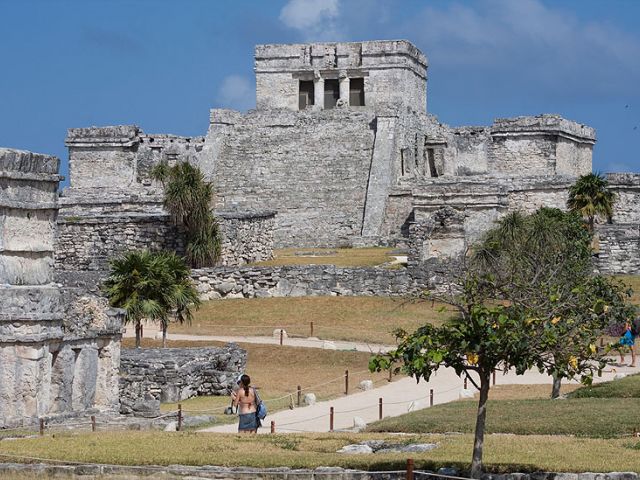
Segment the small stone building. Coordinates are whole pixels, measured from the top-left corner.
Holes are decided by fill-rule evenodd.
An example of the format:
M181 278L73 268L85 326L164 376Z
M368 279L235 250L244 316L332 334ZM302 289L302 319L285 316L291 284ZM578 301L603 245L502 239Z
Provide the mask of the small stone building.
M40 417L72 416L90 411L115 411L118 404L118 373L122 315L117 311L107 309L104 302L97 298L80 295L72 289L60 288L54 281L54 235L58 208L57 197L59 159L50 156L1 148L0 153L0 306L0 428L33 423Z

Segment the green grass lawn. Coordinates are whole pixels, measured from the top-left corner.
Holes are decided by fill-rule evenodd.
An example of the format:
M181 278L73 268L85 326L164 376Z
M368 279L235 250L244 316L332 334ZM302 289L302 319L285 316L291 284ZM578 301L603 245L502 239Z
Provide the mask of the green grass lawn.
M324 339L345 340L391 344L396 343L391 331L399 326L411 332L424 323L440 323L455 313L449 308L440 312L442 305L437 303L432 306L431 302L412 302L402 298L380 297L341 297L313 297L267 298L216 300L205 302L195 314L191 325L171 325L168 332L198 335L272 335L274 329L281 327L285 329L289 336L308 337L311 333L311 321L314 325L313 336Z
M383 247L369 247L365 248L338 248L334 249L320 248L296 248L278 249L274 250L274 258L268 261L258 262L251 265L259 266L307 265L333 265L341 267L365 267L378 266L393 261L395 258L389 255L392 249Z
M343 455L335 453L341 446L371 439L385 439L391 443L434 442L440 447L427 453L411 454L418 469L433 469L443 466L455 466L461 469L468 468L473 440L471 435L416 435L399 437L395 435L375 434L326 434L244 435L185 432L100 432L96 434L59 434L37 438L0 442L0 454L24 455L69 461L133 465L165 465L169 464L309 468L329 465L371 470L400 469L405 466L407 454ZM485 469L492 472L539 471L607 472L612 470L640 472L639 440L635 439L594 439L554 436L521 436L487 435L485 439Z
M578 389L568 395L571 398L554 400L542 398L518 399L503 400L490 398L487 407L486 432L521 435L574 435L579 437L610 438L630 436L640 430L640 415L631 412L640 412L640 398L633 398L640 383L640 374L594 387ZM474 431L477 406L476 400L462 400L414 412L397 417L385 419L370 425L368 430L374 432L436 433L449 432L461 432L470 433Z

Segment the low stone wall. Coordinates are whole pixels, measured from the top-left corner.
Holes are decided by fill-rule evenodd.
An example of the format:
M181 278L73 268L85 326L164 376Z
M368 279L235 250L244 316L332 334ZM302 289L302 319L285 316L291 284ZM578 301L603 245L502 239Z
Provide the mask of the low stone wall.
M250 298L348 295L346 296L401 296L419 293L425 288L426 284L422 278L405 269L394 270L381 268L343 268L330 265L305 265L298 266L222 268L204 269L196 269L192 271L192 277L203 300L222 298Z
M238 373L245 371L247 352L233 343L221 348L179 348L133 349L122 350L120 365L120 394L121 414L141 413L152 414L160 402L175 402L199 395L226 395L235 384Z
M293 469L285 467L267 468L260 469L247 467L195 466L172 465L168 466L135 466L90 464L82 465L65 465L0 463L0 474L27 474L34 478L48 478L62 476L93 478L97 476L109 478L143 479L160 477L169 480L188 478L212 478L228 480L245 480L249 478L261 478L278 479L297 478L327 480L402 480L407 478L406 471L382 472L373 472L337 467L318 467L314 469ZM588 473L576 473L536 472L535 473L483 474L482 480L637 480L640 476L633 472ZM436 474L430 477L424 472L419 477L435 479L446 478Z

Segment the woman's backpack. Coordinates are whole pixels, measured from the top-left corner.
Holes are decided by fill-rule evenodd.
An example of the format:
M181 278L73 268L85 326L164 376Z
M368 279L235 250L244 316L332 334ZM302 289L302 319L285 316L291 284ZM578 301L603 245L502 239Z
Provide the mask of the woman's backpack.
M265 404L261 399L256 389L254 387L254 391L256 406L256 415L260 420L264 420L267 415L267 408Z

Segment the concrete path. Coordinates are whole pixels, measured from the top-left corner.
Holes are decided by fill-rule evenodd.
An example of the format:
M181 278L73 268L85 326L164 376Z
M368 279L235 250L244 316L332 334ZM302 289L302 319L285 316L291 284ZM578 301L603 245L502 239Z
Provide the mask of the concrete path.
M334 407L334 431L354 428L354 417L358 417L368 424L379 419L379 398L383 399L383 417L393 417L415 410L430 407L430 389L434 390L433 405L458 400L463 392L462 381L452 369L442 369L427 384L423 381L417 384L413 378L404 378L381 387L328 401L319 402L315 405L280 411L267 416L260 433L270 433L270 421L275 421L276 432L284 433L293 432L329 432L330 407ZM506 374L496 373L496 385L515 384L551 384L551 377L531 371L519 376L512 372ZM614 370L609 369L597 382L611 380L618 373L635 373L638 368L621 367ZM237 432L237 423L202 429L206 432ZM469 382L469 392L475 390Z

